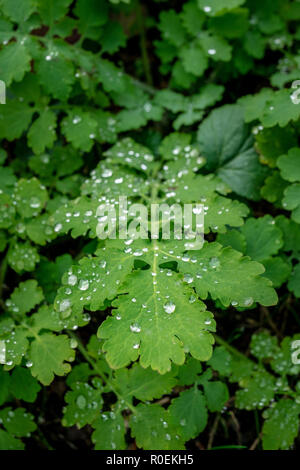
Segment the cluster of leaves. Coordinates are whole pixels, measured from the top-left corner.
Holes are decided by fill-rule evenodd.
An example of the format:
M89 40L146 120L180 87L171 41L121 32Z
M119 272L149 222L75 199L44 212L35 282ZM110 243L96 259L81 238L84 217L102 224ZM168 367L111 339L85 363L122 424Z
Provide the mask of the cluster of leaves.
M251 336L250 353L256 360L250 359L238 353L231 354L222 346L215 349L214 354L210 362L215 369L228 376L230 382L238 382L240 389L236 392L235 404L238 409L251 410L263 410L262 416L264 420L262 428L262 436L263 448L268 450L289 449L298 435L300 415L300 383L298 379L300 366L292 363L291 358L292 344L300 338L299 333L292 337L285 337L279 346L277 337L270 335L269 331L262 331ZM223 364L227 364L226 369Z
M162 376L149 368L143 368L137 363L129 369L124 368L114 371L109 367L102 353L101 342L93 335L87 347L88 361L74 367L67 379L67 383L70 388L65 397L67 405L64 409L63 426L70 426L75 424L80 428L89 423L93 429L92 439L96 449L125 449L127 445L125 439L128 426L131 430L131 434L136 440L138 446L147 449L183 449L186 441L195 437L207 426L208 411L213 412L221 411L229 397L228 389L224 383L214 379L213 369L208 366L204 372L200 362L190 357L182 367L173 366L171 370ZM176 397L170 401L167 408L162 406L157 399L164 395L168 395L177 389ZM104 403L103 394L110 392L114 395L113 404L110 409L104 410Z
M215 348L216 319L221 311L224 324L232 312L245 315L278 303L277 289L288 291L288 300L300 298L300 152L298 145L300 106L287 86L297 78L300 4L283 0L189 0L168 5L156 3L152 17L138 1L78 0L0 0L0 78L7 86L7 101L0 109L0 251L3 256L0 271L0 449L22 449L32 432L37 445L48 445L39 426L42 418L32 404L38 402L41 388L51 396L48 386L63 377L64 408L62 426L92 429L91 440L96 449L126 449L133 442L141 449L181 449L205 430L211 414L226 413L229 397L234 389L236 410L263 410L262 440L264 449L290 449L298 433L300 408L299 367L291 363L291 343L298 336L286 337L281 344L265 330L252 336L250 350L253 360L227 345ZM155 238L98 240L99 205L109 204L118 214L120 197L127 197L129 220L135 216L134 204L198 204L203 204L205 242L199 250L188 240ZM153 34L155 50L147 53L147 35ZM255 93L243 83L252 72ZM263 200L271 204L271 211L260 209ZM141 51L135 51L136 38L140 37ZM158 67L158 77L152 77L151 69ZM114 216L108 216L105 221L112 224Z

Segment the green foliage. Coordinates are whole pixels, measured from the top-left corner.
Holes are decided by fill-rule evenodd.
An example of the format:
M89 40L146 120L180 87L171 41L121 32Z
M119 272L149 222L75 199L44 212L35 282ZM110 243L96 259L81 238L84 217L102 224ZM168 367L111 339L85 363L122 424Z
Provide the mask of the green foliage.
M299 340L300 257L300 227L299 74L300 9L296 2L284 0L185 0L178 2L122 0L0 0L0 80L6 85L6 104L0 104L0 449L71 448L169 450L204 447L235 445L231 420L239 421L238 444L267 450L297 448L300 408L300 366L292 360L295 342ZM120 197L126 198L128 222L135 221L135 204L141 204L149 213L154 204L191 205L195 214L204 213L203 241L178 238L172 221L169 238L162 237L163 219L159 222L156 236L150 236L150 226L138 225L147 235L140 238L122 236L122 227L117 227L115 237L103 240L99 234L99 223L112 227L120 214ZM106 205L116 211L105 216L98 211ZM75 444L68 428L77 427ZM191 228L185 220L184 230Z
M290 449L298 435L300 412L299 382L295 383L292 379L299 374L300 366L292 363L291 359L292 343L299 340L299 334L291 338L286 336L279 346L276 336L272 336L266 331L262 331L252 336L250 347L251 353L258 362L238 356L234 353L231 357L230 366L226 372L231 382L238 382L240 389L236 394L236 404L237 408L249 410L258 409L263 409L263 416L265 420L262 427L262 441L264 450ZM228 353L220 348L219 353L215 350L214 354L222 355ZM271 371L266 370L270 367Z

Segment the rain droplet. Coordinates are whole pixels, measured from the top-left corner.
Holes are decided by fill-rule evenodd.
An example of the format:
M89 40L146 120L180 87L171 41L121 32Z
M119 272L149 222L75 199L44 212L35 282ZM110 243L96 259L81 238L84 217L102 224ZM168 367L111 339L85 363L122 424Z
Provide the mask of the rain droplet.
M86 407L86 403L87 403L86 399L83 395L79 395L76 401L77 406L81 409L84 409Z
M89 287L89 281L87 280L80 280L79 285L79 289L83 291L87 290Z
M72 274L72 276L71 274L68 278L68 284L72 286L76 285L77 281L77 276Z
M251 297L247 298L244 300L244 305L247 306L251 306L253 303L253 298Z
M139 333L141 331L141 327L136 323L135 323L131 325L130 326L130 330L133 332Z
M185 275L184 273L184 281L188 283L189 284L193 282L193 276L190 274L186 273Z
M166 313L170 314L174 312L176 308L176 305L174 303L170 301L171 302L167 302L164 306L165 307L163 307Z
M62 224L59 223L55 225L54 230L56 233L60 231L62 228Z

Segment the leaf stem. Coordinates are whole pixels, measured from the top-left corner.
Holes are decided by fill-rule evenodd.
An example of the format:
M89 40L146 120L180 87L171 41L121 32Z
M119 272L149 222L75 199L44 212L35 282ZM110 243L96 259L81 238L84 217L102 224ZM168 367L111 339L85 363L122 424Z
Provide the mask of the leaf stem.
M242 353L241 353L235 348L228 343L223 339L217 335L215 333L214 337L216 341L216 343L222 346L223 346L230 352L234 355L242 358L244 359L247 357Z
M153 86L153 79L152 79L150 63L147 51L146 37L144 19L141 4L138 0L137 5L137 19L139 27L140 37L140 44L143 64L146 81L149 86Z
M76 341L78 345L78 349L82 355L101 379L102 379L104 383L110 387L112 391L118 398L123 400L126 405L132 412L132 413L136 414L136 410L134 406L132 405L126 400L124 398L116 389L112 383L109 379L100 369L97 364L91 357L88 352L79 338L79 337L69 330L67 332L70 337Z
M0 299L2 303L2 300L3 286L7 270L8 264L8 252L7 252L1 264L0 271Z
M223 346L230 352L234 355L243 359L248 359L246 360L253 362L251 363L257 364L257 362L251 359L250 359L244 354L240 352L235 348L229 344L224 340L217 335L214 335L217 344ZM297 395L297 393L290 389L283 392L279 391L276 394L290 396L288 397L295 398ZM275 377L276 377L273 372L272 374L274 378Z

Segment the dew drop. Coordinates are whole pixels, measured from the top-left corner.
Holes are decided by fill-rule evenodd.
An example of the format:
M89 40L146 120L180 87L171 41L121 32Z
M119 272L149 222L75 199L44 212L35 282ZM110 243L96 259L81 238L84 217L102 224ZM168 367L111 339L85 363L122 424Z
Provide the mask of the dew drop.
M81 409L84 409L85 408L87 403L86 399L83 395L79 395L77 398L76 402L77 406Z
M68 284L72 286L76 285L77 281L77 276L73 274L71 274L68 278Z
M247 306L251 306L253 303L253 298L251 297L247 298L244 300L244 305Z
M139 333L141 331L141 327L136 323L135 323L131 325L130 324L130 329L132 332Z
M62 228L62 224L59 223L55 225L54 230L56 233L60 231Z
M172 302L170 301L166 303L163 307L166 313L170 314L174 312L176 308L176 305Z
M79 285L80 286L78 286L80 290L84 291L88 289L89 287L89 281L87 280L80 280Z
M193 276L190 274L186 273L185 275L184 273L184 281L189 284L193 282Z

